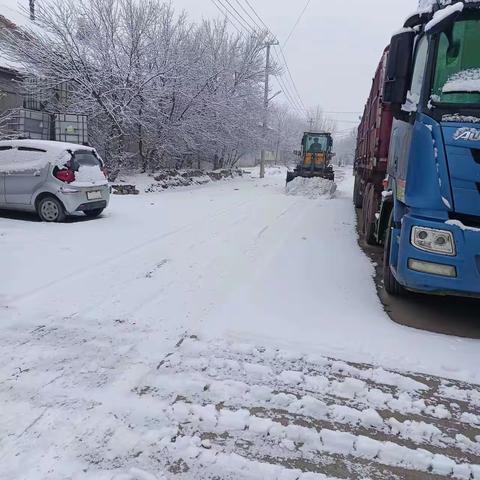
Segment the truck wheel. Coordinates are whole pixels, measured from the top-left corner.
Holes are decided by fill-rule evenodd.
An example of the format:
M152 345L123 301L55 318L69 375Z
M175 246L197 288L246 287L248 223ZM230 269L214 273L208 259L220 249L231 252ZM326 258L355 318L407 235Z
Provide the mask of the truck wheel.
M61 202L56 198L52 196L48 196L41 199L38 203L37 208L37 212L42 221L51 223L54 222L62 222L66 219L66 214L63 206Z
M363 197L363 204L362 208L363 218L363 231L365 240L368 245L377 245L378 243L375 236L376 226L376 217L378 202L377 194L375 191L375 186L371 183L369 183L366 188Z
M384 286L387 293L393 296L400 296L405 295L406 291L402 285L397 281L392 272L390 265L390 257L392 240L393 210L390 217L390 218L386 235L384 252L383 271Z
M363 198L362 200L361 189L361 177L357 174L356 173L355 179L353 195L353 201L355 208L360 209L362 208Z

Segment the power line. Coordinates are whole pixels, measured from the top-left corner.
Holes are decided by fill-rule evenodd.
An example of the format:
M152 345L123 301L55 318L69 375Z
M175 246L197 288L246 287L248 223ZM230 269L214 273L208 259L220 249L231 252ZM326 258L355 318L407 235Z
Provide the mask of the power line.
M235 1L247 17L252 21L254 26L249 22L229 0L211 0L217 8L236 29L240 33L242 33L233 22L234 19L237 25L248 33L259 33L256 30L260 25L240 2L239 0ZM276 75L277 80L283 90L287 100L300 116L306 116L306 108L300 95L287 61L283 52L280 48L281 56L281 60L275 50L274 53L278 62L284 65L285 69L288 74L284 80L280 75ZM273 38L277 38L273 34L271 30L256 11L252 4L249 0L244 0L246 4L260 23ZM290 82L291 87L287 86ZM218 6L219 3L223 9Z
M291 84L293 88L294 93L292 94L288 88L286 88L286 84L284 84L285 95L290 96L292 100L295 105L295 108L301 112L306 110L305 104L304 104L292 74L285 56L281 48L280 49L282 59L278 62L283 64L288 75L287 84L289 79ZM251 10L255 16L259 21L274 38L275 36L270 29L266 24L257 12L249 0L244 0L246 4ZM258 22L255 21L249 13L247 13L248 16L255 24L258 28ZM240 4L239 0L235 0L242 8L242 10L246 12L246 9ZM274 52L277 59L278 61L278 55ZM277 78L278 81L278 75Z
M285 47L289 41L296 29L303 17L308 7L311 2L311 0L307 0L306 4L304 8L301 13L288 36L283 45L283 48L286 48Z
M295 86L292 90L291 85L292 79L290 79L286 75L284 79L281 75L276 75L277 80L286 91L285 95L290 97L292 102L295 106L297 110L301 112L304 111L306 114L306 110L301 100L299 100L298 95L295 95ZM281 60L278 54L275 50L274 53L275 57L280 64Z
M304 104L295 82L284 53L280 47L280 51L284 65L294 91L294 95L292 95L292 98L295 98L295 102L301 110L306 110L305 104ZM252 4L249 0L244 0L246 4L251 10L261 23L273 37L275 37L272 33L270 29L262 19L255 9ZM239 0L235 0L247 15L254 23L258 28L258 24L240 2ZM240 15L243 20L247 23L250 29L254 30L250 24ZM229 5L233 7L229 0L217 0L220 1L226 1ZM238 9L237 11L234 7L234 11L239 14ZM299 102L296 102L297 97Z
M295 82L282 48L279 48L281 54L284 66L290 79L291 84L296 95L300 109L306 111L306 108ZM273 35L268 27L258 14L255 9L252 5L249 0L245 0L246 4L250 7L256 16L269 32ZM311 0L309 0L306 6L307 7Z
M215 6L225 18L234 28L241 36L242 34L241 26L240 28L232 21L234 20L230 18L228 10L221 3L221 7L216 1L220 2L220 0L211 0L212 2ZM223 6L225 9L224 11L222 8Z
M288 102L296 112L298 114L303 117L304 116L306 116L306 112L303 112L301 108L295 100L290 91L288 87L285 83L281 76L276 76L277 81L282 89L282 90L286 97Z
M279 49L284 63L289 77L300 102L300 103L304 110L306 110L305 104L304 104L293 77L287 62L283 49L280 47Z
M235 0L236 2L242 10L248 17L259 31L263 30L263 27L260 25L258 23L255 19L243 5L240 1L241 0Z
M216 0L219 1L226 8L223 2L226 2L233 11L235 15L237 20L244 26L246 26L246 28L247 32L252 33L250 32L256 33L255 28L252 28L248 21L244 18L230 1L231 0Z
M255 9L251 4L249 0L244 0L247 5L252 11L256 17L260 22L266 29L268 31L273 35L271 31L264 21L262 19L257 13Z
M277 80L283 89L285 94L287 98L294 107L302 116L306 116L306 110L302 104L289 85L288 81L286 76L284 80L281 75L276 75ZM278 58L277 54L274 55Z

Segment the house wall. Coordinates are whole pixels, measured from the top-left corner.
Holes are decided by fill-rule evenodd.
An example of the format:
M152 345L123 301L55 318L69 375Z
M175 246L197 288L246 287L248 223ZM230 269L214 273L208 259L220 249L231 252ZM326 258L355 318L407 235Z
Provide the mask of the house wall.
M18 91L18 85L14 82L18 80L18 76L14 72L4 69L0 67L0 115L6 111L14 108L18 108L23 106L23 99L22 95Z

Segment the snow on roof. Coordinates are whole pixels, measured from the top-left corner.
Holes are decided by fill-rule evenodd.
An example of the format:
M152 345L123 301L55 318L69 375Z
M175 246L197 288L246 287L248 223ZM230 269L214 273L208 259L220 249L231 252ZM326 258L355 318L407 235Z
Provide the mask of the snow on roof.
M476 68L462 71L455 74L450 77L442 89L442 93L469 92L480 92L480 69Z
M94 151L94 148L82 145L70 143L53 141L39 140L34 140L26 139L24 140L8 140L0 141L0 146L7 146L36 148L38 149L45 150L50 153L59 154L70 150L74 151L79 150L85 150Z
M20 171L35 168L43 168L49 163L60 168L62 168L71 157L71 153L80 150L94 151L93 148L81 145L61 142L36 140L5 140L0 142L0 146L25 147L45 151L46 153L38 156L39 158L32 159L28 157L24 158L17 158L8 163L3 162L0 168L0 172L5 173L13 171ZM78 186L88 186L84 183L95 180L93 177L89 180L87 171L84 176L78 177ZM102 181L105 181L104 176L101 176ZM101 171L99 171L98 177L100 177Z
M0 0L0 26L6 26L7 28L26 27L31 28L35 26L34 22L31 21L29 15L29 0ZM3 68L19 72L26 70L20 63L13 61L0 51L0 68ZM38 1L35 3L38 5Z

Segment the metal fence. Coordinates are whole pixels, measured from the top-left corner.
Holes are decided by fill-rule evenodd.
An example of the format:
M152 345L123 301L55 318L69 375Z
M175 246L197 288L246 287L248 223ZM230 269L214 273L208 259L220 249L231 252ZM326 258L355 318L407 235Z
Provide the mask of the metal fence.
M4 137L19 137L42 140L51 140L67 142L79 144L84 144L88 142L88 125L87 116L75 114L50 114L45 112L33 110L25 108L13 109L6 115L5 124L2 132Z

